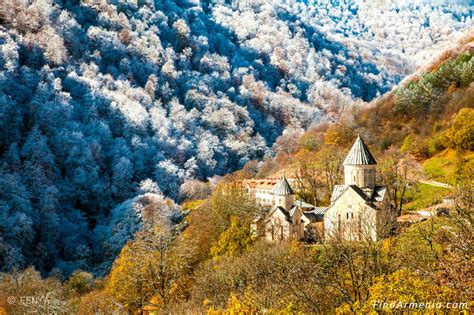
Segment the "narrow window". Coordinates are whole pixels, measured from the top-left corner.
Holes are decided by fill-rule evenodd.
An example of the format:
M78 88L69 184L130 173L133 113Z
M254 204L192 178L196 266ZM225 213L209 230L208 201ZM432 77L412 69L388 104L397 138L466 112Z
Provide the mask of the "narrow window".
M338 230L340 233L341 229L341 216L342 215L338 214Z
M361 221L359 216L358 223L358 237L359 241L362 240L362 226Z

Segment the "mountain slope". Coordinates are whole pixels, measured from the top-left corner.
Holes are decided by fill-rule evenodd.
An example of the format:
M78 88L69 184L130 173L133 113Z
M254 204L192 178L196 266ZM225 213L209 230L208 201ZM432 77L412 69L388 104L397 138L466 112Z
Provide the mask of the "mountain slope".
M113 217L136 205L132 202L144 194L139 188L141 182L152 178L155 195L179 198L179 186L186 180L193 178L203 179L241 168L247 161L271 155L271 145L286 127L307 127L322 120L330 119L344 107L362 99L367 101L387 91L415 68L418 52L431 45L445 45L455 34L472 25L472 8L438 6L408 7L368 7L344 2L336 5L294 1L147 1L5 0L0 7L0 132L1 176L0 195L3 269L34 264L43 272L58 267L64 270L73 269L75 264L94 265L113 255L100 239L103 229L114 229ZM389 12L391 24L367 24L382 12Z

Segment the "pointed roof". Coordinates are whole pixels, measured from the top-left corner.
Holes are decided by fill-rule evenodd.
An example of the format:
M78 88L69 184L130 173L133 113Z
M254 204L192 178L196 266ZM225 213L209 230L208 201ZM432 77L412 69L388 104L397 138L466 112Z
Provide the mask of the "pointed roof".
M282 176L278 182L274 187L271 192L275 195L284 196L289 195L293 195L295 194L288 182L284 176Z
M343 165L373 165L377 164L377 162L360 136L359 134L350 151L344 161Z

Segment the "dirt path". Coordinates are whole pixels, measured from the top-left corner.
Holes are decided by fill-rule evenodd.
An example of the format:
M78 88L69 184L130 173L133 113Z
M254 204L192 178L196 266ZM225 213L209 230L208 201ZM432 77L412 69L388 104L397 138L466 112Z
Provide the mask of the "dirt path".
M424 184L433 186L438 187L446 188L450 189L454 188L451 185L444 183L431 180L418 180L418 182Z
M411 180L420 183L437 187L438 187L450 189L454 188L450 185L446 183L440 182L433 180L428 180L422 179L427 177L428 175L424 172L422 164L415 160L414 163L414 173L409 176Z

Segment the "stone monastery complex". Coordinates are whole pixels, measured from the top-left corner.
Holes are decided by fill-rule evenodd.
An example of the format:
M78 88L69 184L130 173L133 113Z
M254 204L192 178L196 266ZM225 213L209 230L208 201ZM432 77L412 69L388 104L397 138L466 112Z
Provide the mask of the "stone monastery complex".
M344 169L344 184L335 186L331 198L329 207L317 207L299 200L295 200L295 192L293 188L298 186L296 180L288 179L283 176L279 179L247 180L243 182L245 188L252 194L263 209L261 213L256 217L252 226L253 233L270 241L297 240L302 240L314 238L325 239L339 237L350 240L356 240L365 238L376 239L382 238L386 233L391 232L396 225L396 216L392 210L386 187L376 185L376 161L361 137L359 135L343 163Z

